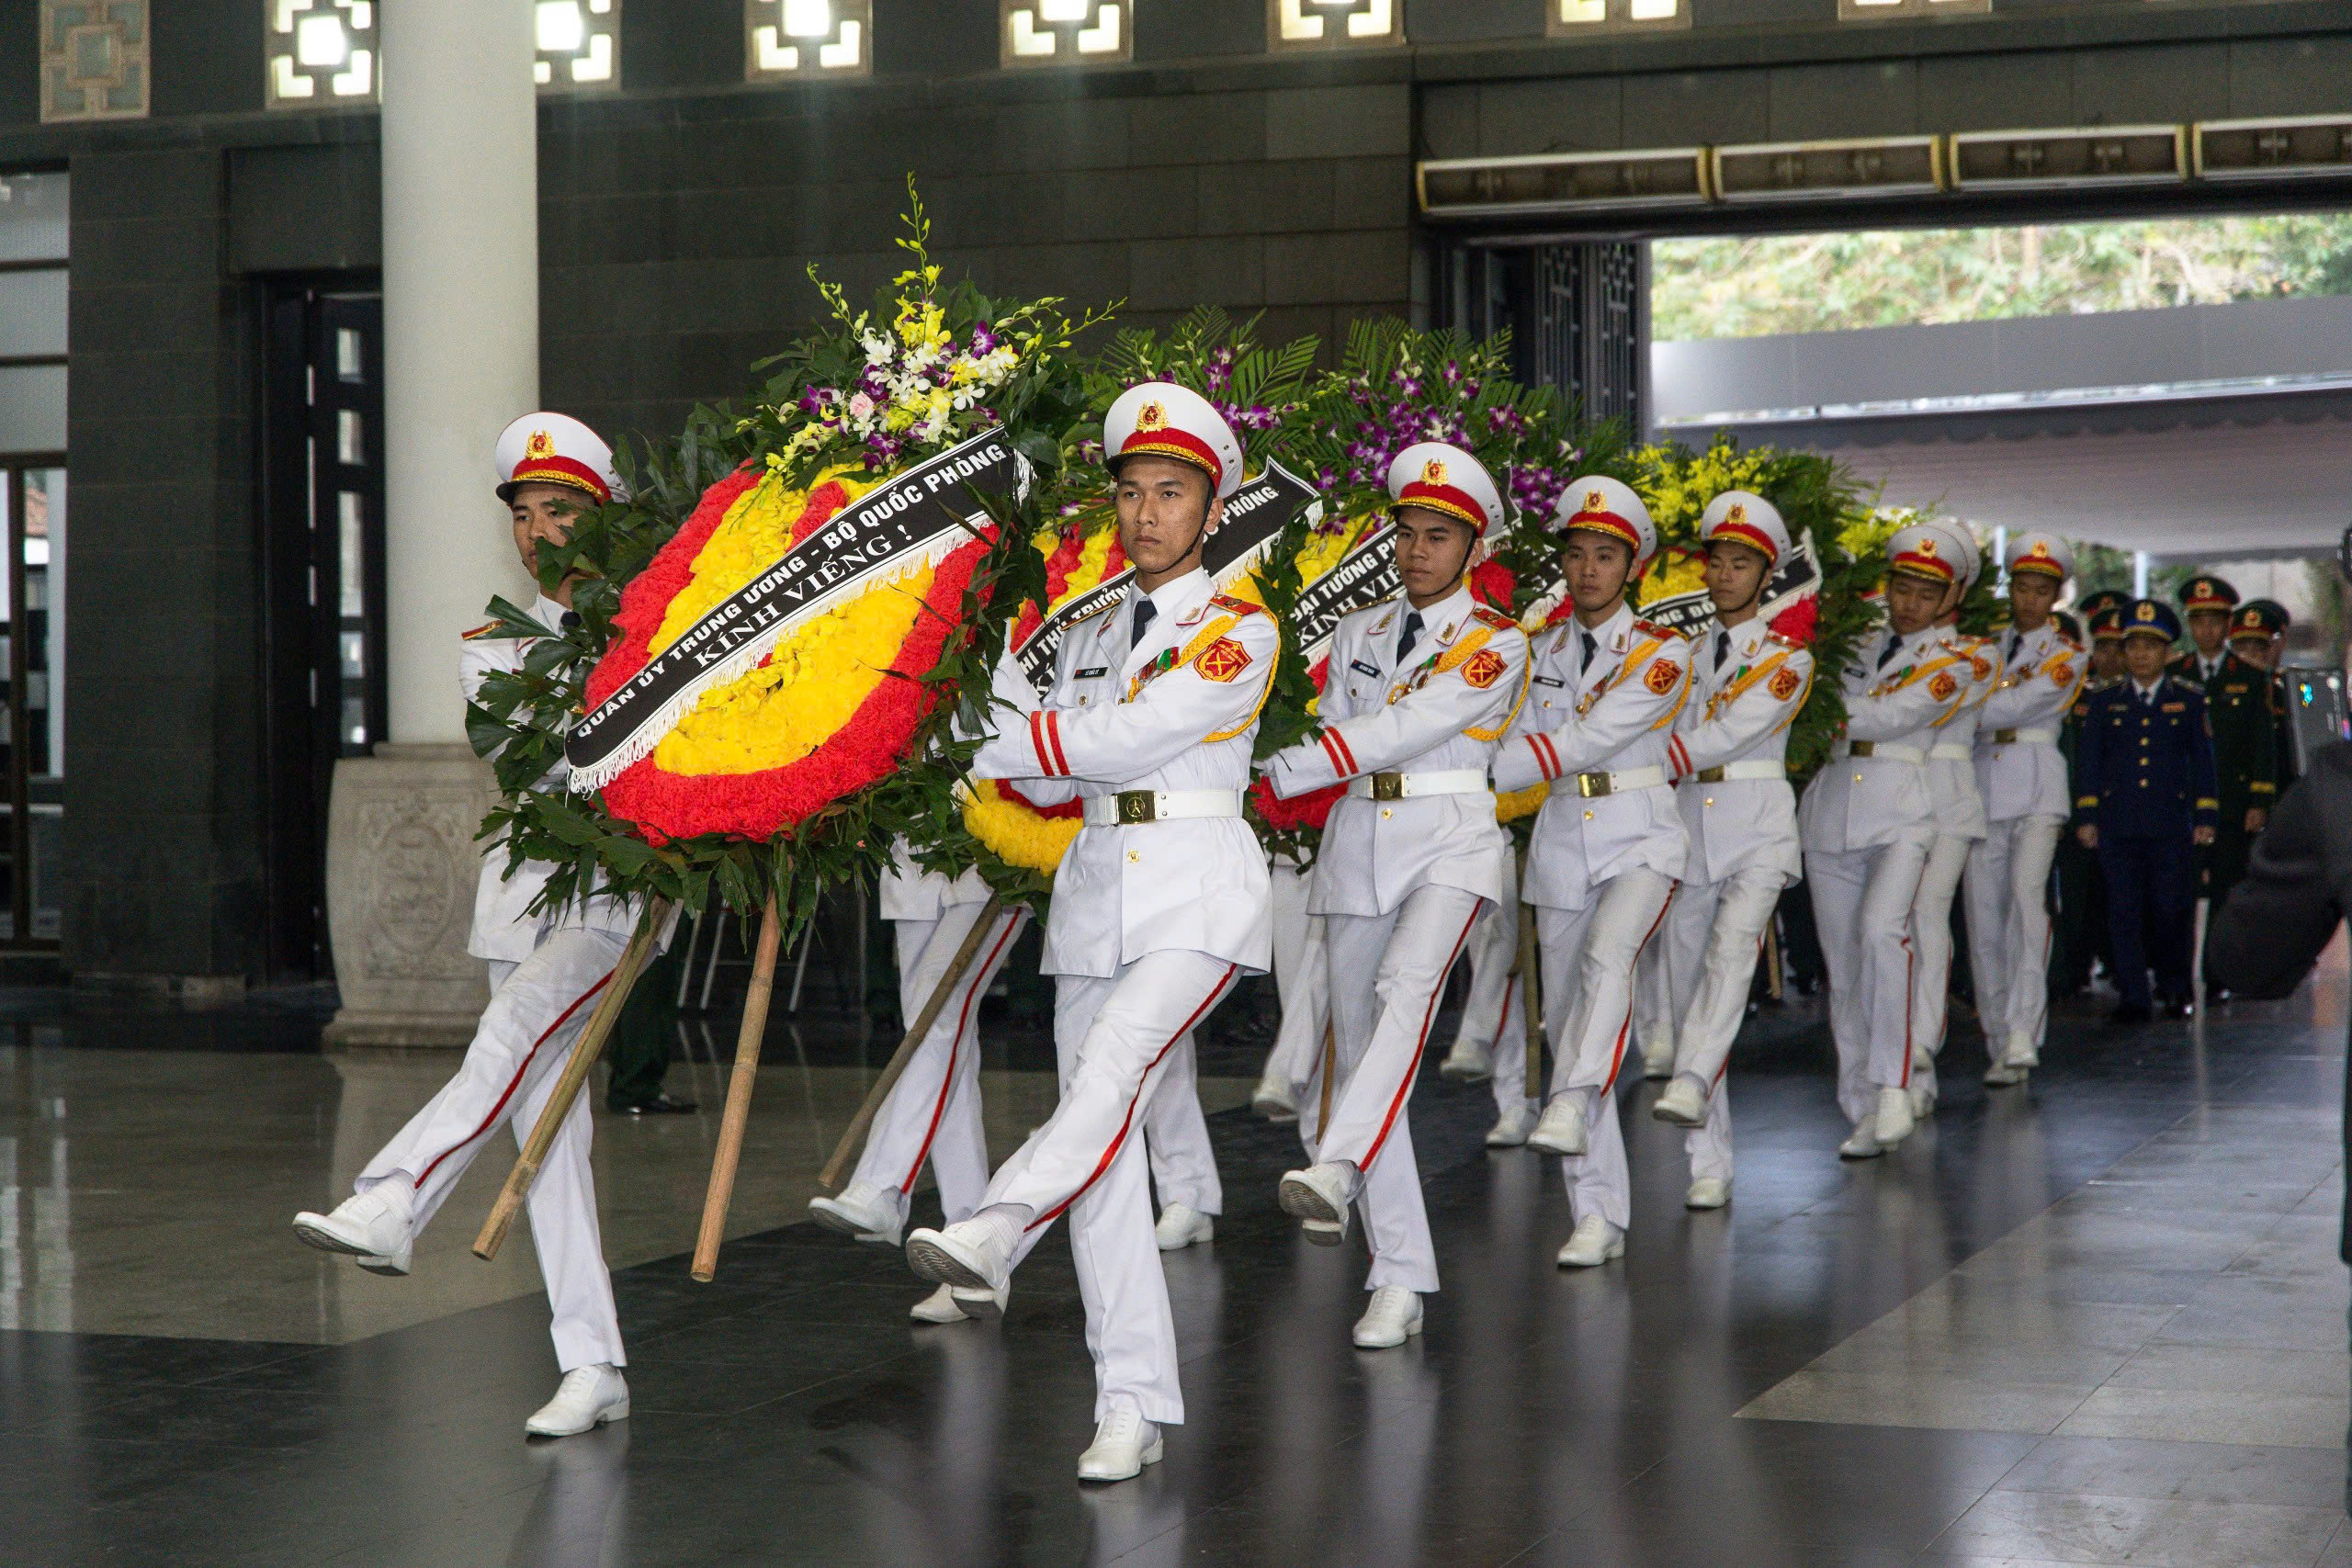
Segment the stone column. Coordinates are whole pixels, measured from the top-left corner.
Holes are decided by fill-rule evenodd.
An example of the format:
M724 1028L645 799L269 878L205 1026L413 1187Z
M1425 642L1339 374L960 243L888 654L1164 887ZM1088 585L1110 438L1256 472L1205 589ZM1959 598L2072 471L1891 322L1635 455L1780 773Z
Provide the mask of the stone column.
M488 770L468 747L456 679L458 639L494 592L521 600L530 591L493 496L492 443L506 422L537 406L538 344L535 52L531 0L404 0L380 8L384 65L381 120L385 327L390 741L372 757L339 762L329 819L329 919L343 1009L326 1033L330 1044L462 1045L487 998L484 964L464 953L481 853L472 836L493 793Z

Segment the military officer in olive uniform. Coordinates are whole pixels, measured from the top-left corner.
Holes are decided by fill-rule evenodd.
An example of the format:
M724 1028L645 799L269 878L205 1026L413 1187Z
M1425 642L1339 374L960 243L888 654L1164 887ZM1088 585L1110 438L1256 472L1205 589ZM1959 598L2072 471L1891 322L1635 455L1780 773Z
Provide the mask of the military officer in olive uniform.
M2219 810L2211 846L2199 853L2197 895L2218 907L2245 871L2253 838L2261 831L2278 790L2277 722L2268 671L2238 657L2225 643L2239 594L2228 582L2208 574L2190 579L2181 602L2194 648L2171 661L2169 674L2198 687L2205 698L2216 768Z
M2075 761L2075 834L2082 845L2098 852L2106 882L2116 981L2121 998L2113 1021L2142 1022L2152 1017L2148 973L2152 962L2157 974L2157 997L2167 1017L2190 1012L2190 935L2195 893L2192 847L2212 843L2216 814L2213 749L2202 696L2194 682L2165 672L2163 656L2178 633L2178 623L2168 606L2146 598L2133 604L2123 625L2127 679L2086 699Z
M2270 599L2246 600L2233 612L2229 637L2230 649L2241 660L2258 666L2271 674L2278 740L2276 790L2281 796L2301 774L2296 750L2287 677L2278 666L2279 639L2292 622L2286 607Z

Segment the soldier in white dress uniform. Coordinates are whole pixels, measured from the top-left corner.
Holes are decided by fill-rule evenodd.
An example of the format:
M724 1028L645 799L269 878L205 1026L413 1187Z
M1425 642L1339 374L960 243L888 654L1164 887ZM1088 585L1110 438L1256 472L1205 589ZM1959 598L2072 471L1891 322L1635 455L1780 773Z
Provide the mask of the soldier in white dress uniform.
M1937 826L1926 770L1928 748L1972 695L1973 674L1966 658L1945 648L1935 621L1958 578L1968 545L1941 525L1928 523L1900 528L1888 542L1887 628L1864 640L1856 663L1841 674L1848 727L1830 761L1807 787L1798 811L1804 865L1830 988L1830 1020L1839 1062L1838 1103L1855 1128L1838 1152L1847 1157L1875 1157L1907 1136L1915 1124L1909 1094L1911 970L1910 912Z
M2048 1014L2047 961L2052 931L2046 892L2054 853L2069 813L2068 768L2059 746L2061 729L2087 677L2085 651L2057 624L2051 611L2075 565L2066 541L2042 531L2015 536L2007 548L2011 627L1996 640L1996 687L1978 714L1973 764L1987 818L1987 833L1970 856L1965 886L1974 990L1991 1061L1984 1081L1996 1088L2022 1082L2038 1061Z
M1323 918L1338 1074L1328 1127L1302 1122L1313 1164L1283 1177L1278 1200L1313 1241L1334 1246L1344 1237L1351 1211L1362 1213L1373 1259L1365 1285L1373 1298L1352 1335L1359 1348L1393 1348L1421 1330L1421 1297L1439 1286L1412 1145L1408 1106L1443 987L1482 913L1501 900L1510 840L1498 823L1486 766L1521 698L1527 642L1512 619L1475 603L1465 578L1485 532L1504 519L1498 487L1470 454L1441 443L1419 443L1398 454L1386 475L1394 507L1393 544L1405 593L1350 615L1337 627L1319 709L1320 736L1276 753L1265 769L1283 798L1345 781L1349 793L1332 807L1317 853L1310 908Z
M999 666L996 693L1010 706L972 762L977 776L1015 779L1023 795L1043 805L1082 798L1086 822L1057 870L1042 967L1057 977L1055 1030L1063 1096L1054 1113L996 1173L974 1215L909 1235L908 1259L920 1277L970 1292L967 1309L1004 1290L1013 1265L1039 1232L1067 1213L1098 1383L1096 1439L1079 1460L1081 1480L1122 1481L1161 1457L1160 1427L1183 1420L1174 1333L1136 1134L1190 1035L1243 974L1266 971L1272 949L1267 858L1240 811L1259 716L1279 653L1279 630L1261 607L1216 594L1200 549L1242 477L1239 443L1206 400L1172 383L1148 383L1122 393L1104 422L1121 542L1137 574L1117 603L1069 629L1057 649L1052 687L1042 704L1012 666Z
M1657 549L1654 524L1632 489L1604 476L1572 480L1556 507L1571 615L1533 639L1529 696L1493 764L1496 788L1510 792L1547 782L1550 791L1535 822L1521 894L1538 909L1543 1010L1555 1054L1549 1097L1528 1145L1561 1156L1577 1224L1557 1258L1563 1267L1594 1266L1621 1255L1630 1215L1630 1181L1614 1091L1628 1051L1635 964L1642 950L1662 923L1689 846L1666 770L1672 726L1688 694L1690 648L1682 635L1635 615L1626 597Z
M1982 565L1982 554L1964 525L1954 523L1946 527L1966 545L1959 578L1938 621L1943 648L1965 660L1971 684L1957 715L1945 725L1928 750L1926 772L1936 824L1935 835L1910 913L1913 959L1910 1027L1913 1056L1910 1089L1914 1119L1930 1114L1938 1095L1936 1064L1945 1037L1953 944L1951 920L1953 904L1971 851L1985 835L1984 809L1974 773L1973 738L1977 712L1993 690L1998 675L1984 640L1957 629L1959 602L1974 583Z
M811 1218L862 1243L899 1247L912 1192L927 1162L933 1171L944 1216L950 1223L968 1217L978 1206L989 1179L978 1038L978 1005L1028 920L1024 908L1003 908L875 1118L852 1179L838 1195L810 1201ZM1148 1099L1144 1131L1149 1163L1163 1207L1154 1235L1163 1251L1213 1238L1215 1216L1221 1213L1221 1188L1200 1106L1189 1040L1167 1063L1165 1088ZM988 903L989 888L974 871L953 879L921 869L902 844L879 885L879 911L894 926L902 1016L911 1021L925 1004ZM910 1310L916 1322L959 1323L970 1315L944 1283ZM1000 1295L990 1303L1000 1314L1008 1303Z
M1685 1201L1693 1209L1719 1208L1728 1201L1734 1172L1726 1068L1766 933L1782 891L1802 875L1794 797L1783 766L1788 732L1810 694L1814 659L1805 648L1771 631L1758 611L1775 568L1792 547L1785 522L1768 500L1735 490L1714 498L1700 528L1715 618L1694 637L1691 684L1668 750L1677 800L1690 845L1682 880L1658 943L1677 1027L1671 1080L1651 1109L1655 1119L1690 1129L1685 1142L1693 1179Z
M637 925L638 908L601 897L547 916L528 910L555 868L529 862L507 874L508 852L503 840L485 851L468 952L489 962L492 998L457 1073L361 1171L352 1196L329 1213L302 1213L294 1221L299 1238L320 1249L356 1256L362 1269L396 1277L409 1273L413 1241L498 1128L511 1122L518 1144L527 1139ZM576 1099L528 1193L526 1213L552 1311L552 1335L562 1376L556 1395L525 1423L530 1436L567 1437L629 1416L625 1355L601 1240L592 1169L590 1096ZM562 543L581 509L608 502L620 489L606 445L582 423L560 413L541 412L514 421L497 443L498 497L509 506L515 544L527 570L536 574L537 542ZM466 634L459 660L459 684L469 705L490 673L520 670L530 641L492 636L496 623ZM532 604L533 616L552 630L571 615L570 582ZM543 787L561 788L560 761Z

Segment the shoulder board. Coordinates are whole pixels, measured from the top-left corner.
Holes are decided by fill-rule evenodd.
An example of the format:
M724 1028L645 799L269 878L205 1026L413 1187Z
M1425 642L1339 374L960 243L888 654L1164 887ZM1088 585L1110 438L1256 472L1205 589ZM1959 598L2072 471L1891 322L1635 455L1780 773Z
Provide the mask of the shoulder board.
M1632 623L1634 629L1646 636L1680 642L1689 641L1686 635L1668 626L1636 616Z
M1770 643L1791 650L1804 651L1807 645L1780 633L1768 631L1766 641Z
M1212 595L1211 604L1220 609L1235 615L1260 615L1265 613L1263 606L1247 600L1223 594Z
M1114 610L1125 602L1125 597L1115 596L1068 622L1068 627L1074 627L1091 621Z
M1481 604L1472 610L1472 620L1496 629L1516 628L1519 623L1507 615Z
M499 622L493 621L466 631L461 634L461 640L475 640L483 638L498 628Z

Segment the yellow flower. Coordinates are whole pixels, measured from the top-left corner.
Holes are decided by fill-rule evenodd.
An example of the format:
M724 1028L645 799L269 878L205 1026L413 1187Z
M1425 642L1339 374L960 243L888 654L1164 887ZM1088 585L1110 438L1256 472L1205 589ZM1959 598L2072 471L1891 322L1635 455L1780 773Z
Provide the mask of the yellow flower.
M1006 798L994 781L977 781L963 807L967 829L1008 863L1052 875L1083 825L1081 818L1046 818L1023 803Z
M1548 784L1539 784L1521 790L1498 794L1496 801L1498 821L1507 823L1532 814L1539 809L1548 795Z
M1645 606L1659 600L1704 590L1705 558L1702 552L1683 547L1673 547L1662 552L1659 562L1639 584L1636 598L1637 606Z

